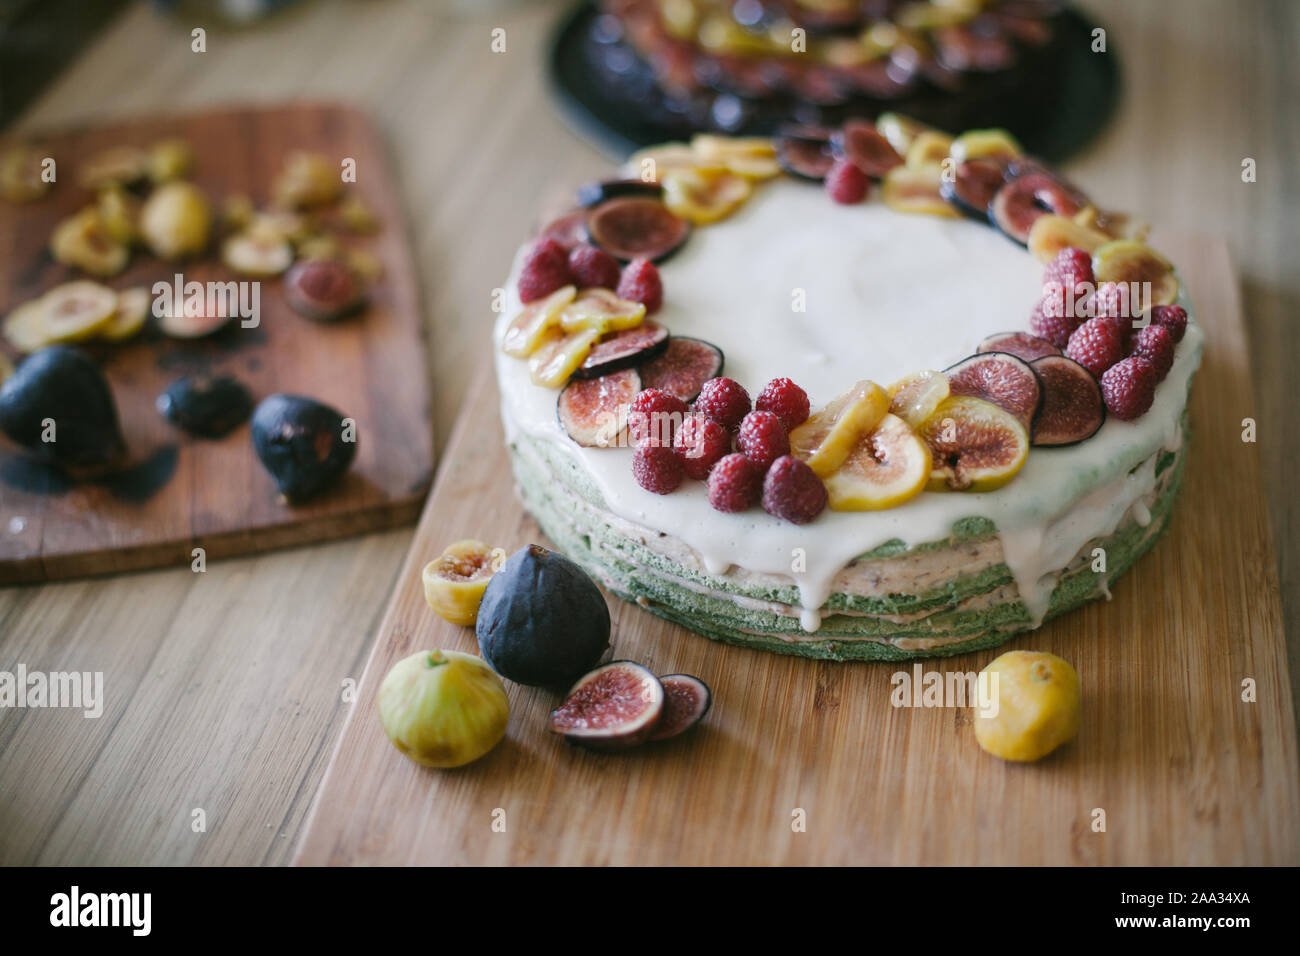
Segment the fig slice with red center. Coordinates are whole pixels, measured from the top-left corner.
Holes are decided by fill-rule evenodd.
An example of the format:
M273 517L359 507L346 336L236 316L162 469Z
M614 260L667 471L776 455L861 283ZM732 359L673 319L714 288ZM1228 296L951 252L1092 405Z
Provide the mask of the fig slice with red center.
M617 447L626 428L630 406L641 389L641 378L635 369L629 368L596 378L586 379L572 379L561 392L557 400L557 417L561 426L572 439L584 447Z
M836 160L831 145L831 131L818 127L797 127L785 130L776 138L777 160L782 169L793 176L815 182L822 182Z
M665 351L659 356L642 365L640 369L644 388L657 388L668 392L687 402L693 401L698 395L704 383L721 375L725 357L720 349L702 340L680 336L672 336L669 340Z
M641 196L626 196L601 202L588 212L585 223L588 236L591 242L622 261L645 258L655 262L663 261L683 244L691 231L690 222L673 214L660 200Z
M577 378L584 379L598 378L620 370L646 362L662 354L670 342L668 330L654 321L644 320L640 326L608 334L594 346L585 361L574 374Z
M943 179L940 185L940 193L944 199L967 216L982 222L988 222L990 204L1005 182L1005 159L998 157L985 157L965 160L956 166L951 180Z
M329 322L339 319L358 310L364 302L364 292L360 280L347 264L337 260L326 259L299 262L289 269L284 281L285 299L296 312L316 321Z
M653 733L664 711L665 688L653 673L635 662L623 660L610 662L585 675L570 689L561 705L549 715L548 728L572 743L589 749L603 751L621 751L642 743Z
M538 240L553 239L563 248L566 253L587 240L587 230L586 226L587 210L580 209L562 215L546 224L539 233Z
M699 723L711 707L711 690L702 680L692 675L682 674L671 674L660 678L665 694L663 713L648 739L656 741L677 737Z
M976 353L1002 352L1010 354L1031 363L1038 358L1063 355L1062 350L1046 339L1026 332L1011 331L992 334L980 342Z
M966 396L985 400L1005 409L1015 416L1025 430L1029 431L1042 402L1041 388L1037 377L1026 361L1012 354L1003 352L985 352L965 359L945 370L951 395Z
M1089 371L1077 362L1062 355L1048 355L1035 360L1030 364L1042 383L1043 405L1032 429L1032 444L1036 446L1060 446L1074 444L1090 438L1100 429L1106 418L1106 409L1099 383Z
M1029 435L1014 415L989 402L967 396L953 396L944 400L918 431L918 436L931 448L932 468L927 488L932 491L954 490L976 492L992 491L1010 482L1024 465L1029 449Z
M1086 198L1054 175L1034 169L1012 179L997 191L989 205L989 217L1005 235L1022 245L1027 245L1030 232L1037 219L1049 213L1072 218L1086 206Z
M832 134L831 141L832 149L836 155L847 159L868 176L875 179L882 179L889 170L904 163L904 159L871 121L853 119L846 122L841 129Z
M657 181L637 179L616 179L586 183L577 190L577 201L583 208L591 208L607 200L630 196L634 196L659 200L663 195L663 187Z

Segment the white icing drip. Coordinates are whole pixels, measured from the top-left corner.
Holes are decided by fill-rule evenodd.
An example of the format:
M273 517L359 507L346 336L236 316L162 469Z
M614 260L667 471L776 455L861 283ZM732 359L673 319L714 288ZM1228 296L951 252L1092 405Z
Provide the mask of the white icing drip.
M1041 281L1041 264L994 231L969 221L896 213L878 202L838 207L817 188L780 179L759 188L750 202L729 220L697 230L682 250L661 266L667 301L657 319L675 334L699 337L720 346L726 354L726 373L755 393L772 377L787 376L804 386L816 408L865 377L885 384L916 369L941 369L971 353L980 339L995 331L1023 328ZM722 514L709 507L704 483L689 481L673 494L659 497L639 487L631 474L630 449L581 449L564 434L555 417L556 392L530 383L526 364L498 351L505 328L521 307L511 277L506 308L495 325L496 365L508 435L517 429L562 448L591 479L610 511L628 520L676 536L696 551L710 574L721 574L734 565L756 572L788 575L798 585L803 626L813 625L839 571L858 556L896 538L910 545L946 539L961 518L985 517L998 527L1011 571L1037 621L1045 609L1044 578L1074 556L1045 531L1061 521L1060 534L1085 541L1110 532L1142 492L1126 475L1162 448L1177 447L1188 382L1199 363L1204 333L1192 322L1177 349L1174 367L1159 388L1152 409L1135 423L1110 418L1092 439L1075 446L1032 450L1022 472L1004 488L984 493L923 493L902 506L881 512L826 512L808 526L795 526L755 509L742 515ZM792 292L805 290L808 312L792 311Z
M1132 510L1134 519L1138 525L1145 528L1150 524L1152 517L1150 510L1145 501L1139 501L1134 502Z
M819 609L804 607L800 607L799 612L800 627L807 633L814 633L820 628L822 620L822 616Z

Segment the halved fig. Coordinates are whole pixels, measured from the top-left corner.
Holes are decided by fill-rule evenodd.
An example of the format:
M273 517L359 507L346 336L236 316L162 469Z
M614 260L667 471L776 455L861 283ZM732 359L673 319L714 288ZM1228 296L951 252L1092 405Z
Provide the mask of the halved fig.
M830 131L820 127L792 127L782 131L776 139L777 159L782 168L792 176L816 182L822 182L835 160L830 144Z
M864 380L855 384L850 390L835 398L824 408L814 413L802 424L791 431L789 435L791 454L807 463L818 476L825 479L832 475L847 459L863 436L878 426L890 407L890 396L876 383Z
M624 262L639 258L646 258L656 262L666 259L684 243L690 232L690 223L670 212L663 202L643 197L623 197L602 202L588 212L585 222L587 235L591 242Z
M45 332L45 318L41 299L37 298L20 304L6 315L3 325L4 336L17 351L24 354L31 353L51 343Z
M984 222L988 222L988 210L993 197L1004 184L1005 168L1002 158L976 158L963 161L955 166L951 180L941 177L940 193L943 198L969 217Z
M1029 434L1014 415L992 403L968 396L952 396L941 403L919 431L919 436L931 449L932 465L928 488L934 490L990 491L1005 485L1016 475L1026 460L1029 446Z
M662 713L648 739L652 741L664 740L679 736L699 723L711 707L711 690L699 677L685 674L670 674L659 678L666 694Z
M704 383L721 375L725 357L720 349L702 340L680 336L672 336L669 340L664 352L641 366L640 371L644 388L656 388L664 390L686 402L691 402L697 397Z
M1024 150L1017 141L1006 129L988 129L967 131L954 139L949 150L949 156L958 164L975 159L1010 159L1021 156Z
M476 625L479 610L486 587L507 558L502 548L492 548L478 539L462 539L452 543L436 558L424 566L422 573L422 582L426 601L433 611L446 620L456 625L472 627Z
M1093 251L1093 264L1097 285L1107 282L1126 283L1151 283L1149 305L1168 305L1173 303L1177 296L1179 284L1169 261L1146 245L1135 240L1122 239L1110 242Z
M1005 235L1022 245L1027 245L1031 229L1038 219L1050 213L1069 218L1074 216L1087 203L1084 198L1054 175L1034 170L1013 178L998 190L989 206L989 217Z
M151 298L149 290L144 287L133 287L117 292L117 303L115 313L110 322L99 330L98 337L111 342L123 342L135 336L145 326L150 310Z
M1042 402L1041 389L1037 377L1026 361L1012 354L1003 352L985 352L967 358L945 370L952 395L979 398L997 405L1015 415L1027 432L1030 428Z
M1047 356L1058 356L1062 354L1062 350L1044 338L1028 333L1016 331L995 333L983 339L977 348L977 353L988 353L997 352L1010 354L1028 362Z
M664 712L665 690L659 679L649 670L634 662L622 660L608 663L585 675L569 690L560 706L551 713L548 720L549 729L574 744L598 751L621 751L648 740Z
M576 196L579 205L585 208L593 207L607 200L630 196L662 200L663 188L658 182L639 179L616 179L591 182L579 187Z
M582 329L566 334L558 328L550 328L544 335L536 350L528 359L530 376L534 384L555 389L561 388L585 359L601 333L594 329Z
M664 188L664 204L671 213L698 226L723 220L741 206L752 194L753 186L749 179L726 170L683 169L666 171L660 178Z
M130 258L130 248L113 235L96 207L87 207L58 223L51 234L49 250L56 261L79 268L88 273L99 276L111 276L123 271Z
M316 321L331 322L353 313L363 305L365 296L362 284L347 264L336 260L311 260L298 263L285 275L284 288L286 301L297 312Z
M550 295L527 304L508 326L502 341L502 351L516 358L525 358L533 354L541 343L545 334L558 323L561 311L575 300L577 291L575 286L569 285L560 288Z
M904 166L895 167L886 174L882 184L882 198L889 207L902 212L928 214L951 218L959 217L960 213L944 199L941 192L942 180L942 168L935 164L915 168Z
M831 146L835 155L849 160L870 178L881 179L892 169L903 164L903 157L877 128L875 124L865 120L850 119L831 136Z
M595 378L574 378L563 388L557 400L557 417L561 426L574 441L585 447L617 447L626 428L630 406L641 389L641 378L635 369L630 368Z
M269 277L279 275L289 268L294 258L294 250L288 240L277 236L254 232L250 230L229 237L222 244L221 259L229 268L242 275L258 277Z
M581 330L592 329L601 334L633 328L640 325L647 311L643 303L621 298L609 289L594 287L581 291L573 301L564 307L559 314L559 325L565 333Z
M586 224L587 212L584 208L565 214L549 222L540 230L538 239L554 239L567 253L575 247L586 242L589 237Z
M1030 253L1043 264L1050 263L1062 249L1069 247L1081 248L1090 253L1111 240L1107 235L1074 219L1054 214L1044 214L1035 220L1028 234L1027 243Z
M42 330L48 343L65 343L81 341L95 336L110 324L117 310L118 298L113 290L90 280L77 280L54 287L41 297Z
M1043 393L1043 405L1032 429L1032 444L1038 446L1059 446L1073 444L1089 438L1099 430L1106 418L1106 409L1099 383L1089 371L1077 362L1062 355L1048 355L1032 361L1031 366L1040 379Z
M669 334L666 328L650 320L645 320L639 326L608 334L594 346L581 366L574 373L577 378L596 378L649 361L663 353L669 344Z
M829 508L840 511L882 510L894 507L916 496L925 488L931 472L931 460L929 448L903 419L887 412L874 429L861 437L842 464L825 479Z

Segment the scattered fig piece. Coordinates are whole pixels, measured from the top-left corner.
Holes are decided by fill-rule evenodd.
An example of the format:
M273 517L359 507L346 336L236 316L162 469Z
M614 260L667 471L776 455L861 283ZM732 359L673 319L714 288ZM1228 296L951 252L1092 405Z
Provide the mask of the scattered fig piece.
M222 244L221 257L224 264L241 275L256 277L270 277L279 275L289 268L294 258L294 250L289 241L279 236L253 230L248 230L227 238Z
M608 334L594 346L583 363L574 373L577 378L584 379L597 378L650 360L662 354L670 343L669 334L666 328L651 320L644 320L639 326Z
M365 297L362 283L347 264L337 260L324 259L300 262L294 265L285 276L284 285L286 301L297 312L315 321L332 322L355 312L363 305Z
M0 156L0 196L9 201L19 203L35 201L45 195L52 184L43 176L45 155L32 146L22 142L8 148Z
M1004 184L1005 163L1002 159L990 157L964 160L955 167L953 180L941 179L940 192L943 198L969 217L984 222L988 222L988 211L994 196Z
M671 213L690 223L701 225L717 222L729 216L752 195L753 187L750 179L726 169L693 169L666 170L659 178L664 187L664 204Z
M1032 362L1041 357L1062 355L1062 350L1049 341L1033 334L1017 331L993 333L982 340L977 349L977 353L1001 352L1011 354L1027 362Z
M653 732L664 710L665 690L658 678L647 669L631 661L612 661L585 675L570 689L561 705L550 714L547 727L554 733L562 735L570 742L589 749L610 752L626 750L647 740Z
M631 404L641 389L641 378L635 369L629 368L596 378L573 379L562 390L557 400L557 416L561 426L572 439L584 447L615 447L624 433Z
M1022 156L1023 149L1018 141L1004 129L994 128L967 131L954 139L948 155L958 163L976 159L999 159L999 167L1007 161Z
M702 340L680 336L672 336L669 340L665 351L659 356L642 365L640 371L644 388L657 388L668 392L687 402L693 401L698 395L704 383L721 375L725 357L720 349Z
M967 358L945 370L951 394L957 396L967 396L985 400L1005 409L1014 415L1027 432L1030 428L1042 402L1041 389L1037 378L1026 361L1010 353L998 352L985 352Z
M693 727L701 721L711 707L711 692L707 684L696 676L684 674L671 674L659 678L665 693L665 699L662 713L648 739L654 741L669 739L680 735Z
M165 260L174 260L201 253L207 244L211 225L211 210L206 196L193 184L182 181L174 181L160 186L149 195L140 212L140 233L154 254Z
M41 331L47 343L63 343L79 341L91 338L105 330L112 323L118 307L118 297L111 289L90 280L77 280L54 287L40 298Z
M158 328L166 335L172 338L186 340L202 338L213 334L225 328L231 321L234 315L207 314L206 309L202 314L192 315L185 313L185 302L174 303L171 311L157 317Z
M110 463L125 451L116 405L110 388L100 368L82 352L72 347L57 345L37 350L21 362L0 388L0 430L41 459L72 467L94 467Z
M887 173L882 183L881 195L884 202L891 208L901 212L925 214L953 218L961 215L943 196L941 190L943 180L941 167L935 164L916 167L902 166L896 167Z
M1143 243L1129 239L1119 239L1102 245L1093 252L1093 265L1098 285L1109 282L1141 284L1150 283L1150 303L1143 302L1142 306L1174 304L1180 286L1171 263L1162 256Z
M1089 371L1077 362L1062 355L1047 355L1032 361L1031 367L1042 382L1043 404L1032 431L1032 444L1036 446L1056 446L1069 445L1088 439L1100 429L1106 418L1106 408L1099 383Z
M989 205L989 217L1005 235L1022 245L1027 245L1031 229L1039 218L1050 213L1069 218L1077 214L1086 204L1086 199L1058 178L1050 173L1034 170L1015 177L1000 188Z
M607 200L630 196L662 200L663 188L658 182L639 179L617 179L592 182L585 184L578 189L576 199L583 208L591 208Z
M892 168L903 165L904 159L872 122L858 119L850 119L831 136L831 146L836 156L847 159L872 179L882 179Z
M968 396L952 396L943 401L919 429L918 435L931 449L932 469L927 488L933 491L954 490L980 492L995 490L1011 481L1023 466L1028 454L1029 436L1017 418L1009 412L992 403Z
M148 171L148 154L137 146L113 146L94 155L81 166L78 172L78 181L83 188L93 191L115 185L129 185L144 178Z
M1029 233L1027 242L1029 250L1042 264L1050 263L1065 247L1077 247L1091 253L1110 241L1108 236L1094 228L1075 220L1054 214L1045 214L1035 220Z
M149 289L142 287L131 287L118 292L116 309L112 320L98 331L98 336L103 340L116 343L124 342L134 337L142 330L148 319L152 299Z
M234 377L226 376L211 378L196 375L183 377L173 382L157 397L156 406L160 414L178 428L190 434L206 438L220 438L247 420L253 409L252 396L246 387Z
M315 495L337 480L353 462L357 447L355 425L334 409L313 399L289 394L277 393L266 398L254 410L251 425L252 442L259 458L275 480L280 491L290 502L297 502Z
M440 556L427 564L422 570L422 582L426 601L434 612L449 622L462 626L475 626L482 597L491 578L507 558L503 549L490 547L477 539L463 539L450 544Z
M835 155L831 147L831 131L817 127L801 127L784 130L776 139L777 161L783 170L796 177L815 182L823 181L835 161Z
M890 400L888 411L900 418L914 429L931 415L940 402L950 396L950 386L947 376L939 372L923 370L905 376L891 384L887 390Z
M112 276L122 271L129 263L130 249L112 233L96 207L87 207L58 223L51 234L50 251L56 261L73 266L93 275Z
M567 284L544 298L531 301L513 318L507 328L502 341L502 351L516 358L526 358L532 355L543 343L547 335L559 324L561 311L574 301L577 291L575 286Z
M589 240L623 262L643 257L658 263L667 258L684 243L691 230L690 223L670 212L664 204L658 200L637 196L630 196L603 201L588 212L585 223Z

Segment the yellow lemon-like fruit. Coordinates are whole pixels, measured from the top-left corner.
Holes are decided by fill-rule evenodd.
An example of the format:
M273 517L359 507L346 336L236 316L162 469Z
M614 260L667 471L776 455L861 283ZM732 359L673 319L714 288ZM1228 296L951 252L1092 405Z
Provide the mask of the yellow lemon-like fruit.
M1073 738L1078 732L1080 720L1080 683L1078 675L1069 663L1060 657L1045 652L1013 651L1000 655L981 672L989 675L989 692L996 705L985 710L976 709L974 722L976 739L986 752L1008 761L1029 762L1039 760Z

